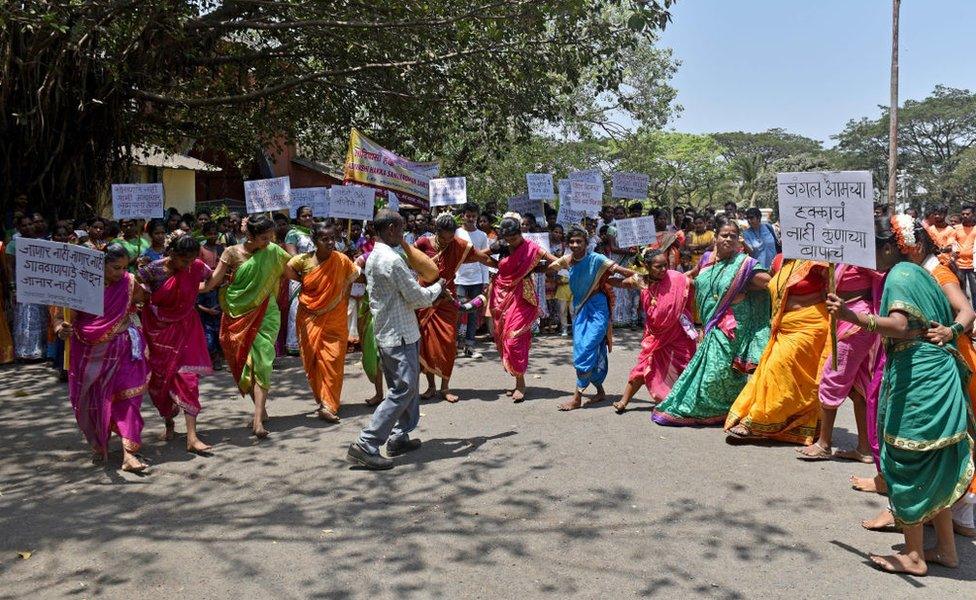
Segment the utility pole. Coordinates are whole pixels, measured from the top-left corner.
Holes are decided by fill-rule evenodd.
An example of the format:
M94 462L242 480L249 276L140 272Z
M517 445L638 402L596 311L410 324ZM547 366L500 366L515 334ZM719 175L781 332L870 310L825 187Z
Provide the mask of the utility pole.
M894 214L896 205L897 187L897 155L898 145L897 141L898 123L898 48L900 0L892 0L892 36L889 119L890 123L889 134L888 183L887 195L889 214Z

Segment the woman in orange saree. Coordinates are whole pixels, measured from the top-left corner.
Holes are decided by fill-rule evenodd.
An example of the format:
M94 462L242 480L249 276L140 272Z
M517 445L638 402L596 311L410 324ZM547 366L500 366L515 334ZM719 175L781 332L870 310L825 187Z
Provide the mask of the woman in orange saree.
M434 237L422 237L416 241L415 246L434 261L438 269L439 279L443 279L447 293L438 298L432 306L416 311L421 335L419 357L421 369L427 375L428 389L420 396L426 400L437 394L435 376L441 378L440 396L447 401L453 403L458 401L459 397L451 392L449 385L457 352L457 331L460 311L456 299L455 279L459 267L465 263L478 262L495 267L495 261L485 253L474 248L470 242L455 235L458 225L451 214L443 213L436 219L436 232Z
M532 326L539 313L539 301L531 275L541 260L545 259L551 265L557 259L532 241L523 239L521 232L521 219L517 213L506 213L498 227L498 235L505 243L508 254L498 262L498 274L491 284L489 292L489 310L493 320L496 346L501 357L504 369L515 378L515 388L506 392L517 403L525 399L525 374L532 337Z
M295 323L302 362L318 407L318 417L332 423L339 423L340 400L348 340L347 308L350 286L360 275L360 269L345 254L335 251L336 234L335 225L318 224L313 227L311 238L316 250L291 257L284 271L288 278L301 284Z
M733 439L752 440L764 438L804 445L812 444L817 435L819 420L818 386L822 367L822 357L828 338L828 318L825 305L826 281L826 263L790 259L777 270L778 257L772 266L776 272L769 285L773 306L776 310L772 320L770 339L753 375L730 408L725 424L725 430Z

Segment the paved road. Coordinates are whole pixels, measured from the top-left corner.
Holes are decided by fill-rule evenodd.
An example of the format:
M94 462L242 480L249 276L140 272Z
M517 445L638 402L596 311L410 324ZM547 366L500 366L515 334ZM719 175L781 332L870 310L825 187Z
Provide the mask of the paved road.
M162 423L146 401L146 454L154 464L151 476L138 477L89 464L64 391L42 366L0 369L0 598L512 598L967 598L976 590L976 546L958 537L964 567L954 570L932 567L930 577L917 579L883 574L865 565L865 552L887 550L901 543L901 535L864 532L856 523L883 506L883 498L850 492L846 476L870 470L850 463L799 463L791 447L731 447L717 429L668 429L650 424L646 403L619 417L607 406L561 414L554 407L574 383L570 347L567 341L548 336L536 344L530 366L528 402L517 406L500 393L508 383L493 351L480 360L459 361L455 386L463 401L423 405L421 452L401 458L395 470L379 474L352 470L343 462L344 451L370 413L362 401L372 389L355 362L348 367L342 424L332 426L315 419L302 370L291 358L275 374L269 440L258 444L247 433L248 404L237 397L226 371L206 381L201 426L205 438L218 444L214 458L196 457L152 439ZM637 334L623 331L613 354L608 389L615 399L637 352ZM841 445L853 441L850 411L839 420Z

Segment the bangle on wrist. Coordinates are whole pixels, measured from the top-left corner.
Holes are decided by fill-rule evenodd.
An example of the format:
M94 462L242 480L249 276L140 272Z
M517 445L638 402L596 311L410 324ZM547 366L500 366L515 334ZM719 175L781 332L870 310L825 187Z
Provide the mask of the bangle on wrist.
M876 317L873 313L866 313L866 317L868 322L866 326L866 330L870 332L876 332L878 325Z
M963 324L957 322L953 322L949 328L952 332L952 339L954 340L958 338L965 330L965 328Z

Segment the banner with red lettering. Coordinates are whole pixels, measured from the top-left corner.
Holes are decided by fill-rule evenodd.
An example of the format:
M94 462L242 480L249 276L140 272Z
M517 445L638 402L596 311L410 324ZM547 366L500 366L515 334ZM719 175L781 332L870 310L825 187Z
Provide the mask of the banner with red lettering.
M429 207L429 181L439 175L440 162L418 162L410 161L384 148L364 135L356 129L352 129L344 169L344 182L368 186L396 193L400 201L418 206L425 209Z

